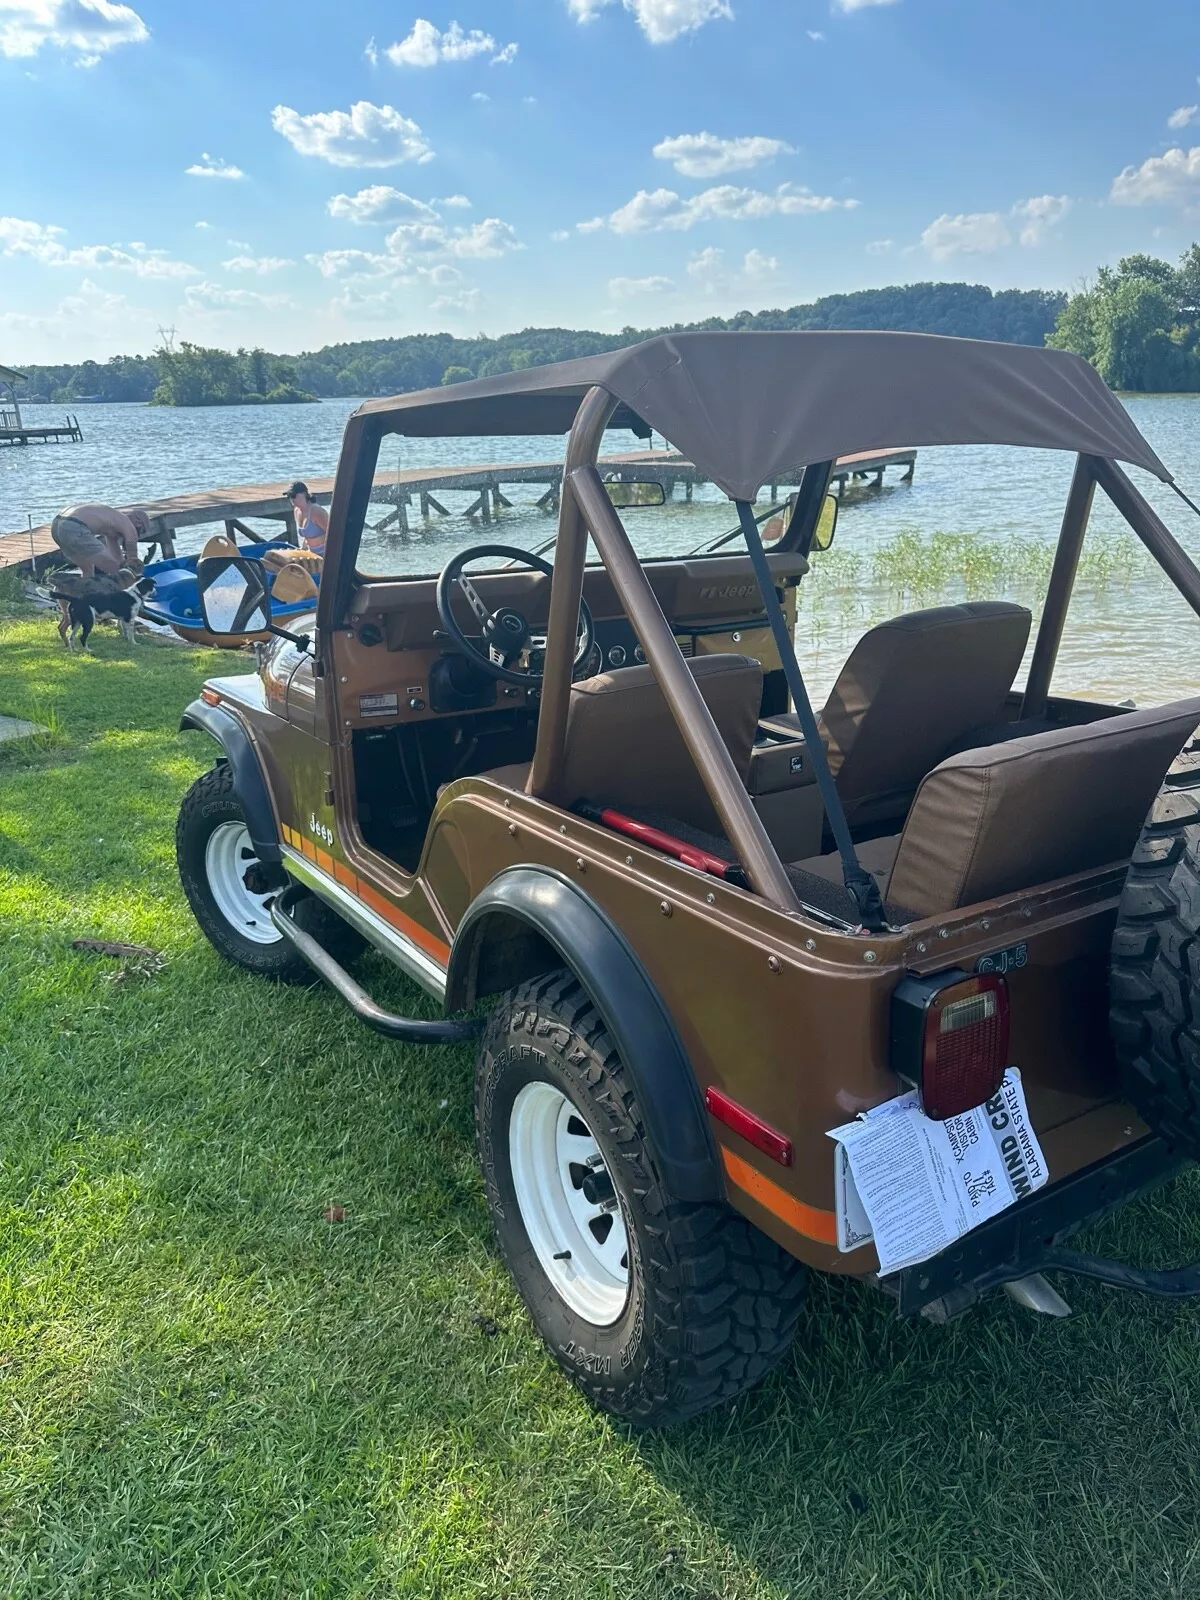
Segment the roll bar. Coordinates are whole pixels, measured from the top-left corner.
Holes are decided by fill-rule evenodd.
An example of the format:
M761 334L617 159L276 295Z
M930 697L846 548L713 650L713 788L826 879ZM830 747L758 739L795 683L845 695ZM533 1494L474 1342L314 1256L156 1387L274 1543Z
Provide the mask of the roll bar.
M787 912L798 911L801 907L778 855L752 805L744 785L619 518L594 464L578 465L565 480L579 504L607 570L725 830L755 891ZM568 625L575 629L575 615Z

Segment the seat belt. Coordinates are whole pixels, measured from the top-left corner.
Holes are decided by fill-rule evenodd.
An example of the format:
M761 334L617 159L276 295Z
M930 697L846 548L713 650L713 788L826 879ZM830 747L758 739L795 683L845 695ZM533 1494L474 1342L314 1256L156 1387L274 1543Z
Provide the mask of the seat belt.
M841 858L844 884L866 929L876 933L887 926L881 893L877 881L859 862L845 814L828 761L828 756L808 695L782 607L775 588L759 530L749 501L737 500L735 506L786 679L808 749L828 822Z

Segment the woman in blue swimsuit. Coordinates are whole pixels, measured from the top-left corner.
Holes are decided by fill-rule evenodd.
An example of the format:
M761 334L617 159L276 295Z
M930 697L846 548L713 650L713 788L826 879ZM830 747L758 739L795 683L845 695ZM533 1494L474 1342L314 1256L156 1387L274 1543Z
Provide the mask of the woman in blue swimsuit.
M296 518L296 533L308 550L323 558L329 522L328 513L312 501L306 483L296 480L285 493L293 507Z

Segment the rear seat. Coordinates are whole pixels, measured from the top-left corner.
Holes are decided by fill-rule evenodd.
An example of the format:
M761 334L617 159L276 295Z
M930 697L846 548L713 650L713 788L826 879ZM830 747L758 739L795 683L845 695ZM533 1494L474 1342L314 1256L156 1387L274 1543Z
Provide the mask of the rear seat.
M876 875L888 900L918 917L932 916L1128 858L1169 767L1200 722L1200 699L1192 699L964 752L941 763L921 781L902 834L862 845L863 864ZM794 863L796 869L840 882L841 864L835 853Z

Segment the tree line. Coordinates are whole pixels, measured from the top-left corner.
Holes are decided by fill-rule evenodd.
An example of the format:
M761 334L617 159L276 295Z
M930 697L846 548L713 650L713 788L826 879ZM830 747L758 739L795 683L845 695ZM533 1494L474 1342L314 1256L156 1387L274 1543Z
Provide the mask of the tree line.
M293 356L277 356L263 350L229 352L186 343L162 347L150 356L117 356L106 362L27 366L23 398L37 395L60 403L95 397L112 401L151 401L174 405L249 403L321 396L371 396L398 393L607 351L657 333L698 329L889 329L1042 344L1066 303L1066 295L1049 291L997 291L963 283L920 283L824 297L812 303L657 329L625 328L614 334L556 328L527 329L498 337L459 338L446 332L343 343Z
M1200 244L1192 244L1177 265L1142 253L1122 258L1115 269L1101 266L1094 281L1072 296L1058 317L1055 330L1046 341L1051 347L1072 351L1090 361L1113 389L1140 392L1200 392Z

